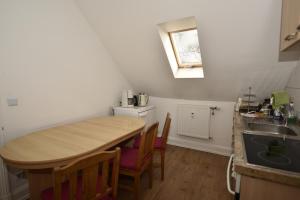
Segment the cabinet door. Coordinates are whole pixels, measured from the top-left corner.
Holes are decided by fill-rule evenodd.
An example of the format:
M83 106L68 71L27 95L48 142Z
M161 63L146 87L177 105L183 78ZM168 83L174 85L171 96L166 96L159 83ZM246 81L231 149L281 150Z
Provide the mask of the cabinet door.
M283 51L300 41L300 13L300 1L298 0L283 0L282 7L281 38L281 45L280 50Z
M242 176L241 181L240 196L240 200L294 200L299 199L300 193L300 188L279 183L265 180L248 176Z

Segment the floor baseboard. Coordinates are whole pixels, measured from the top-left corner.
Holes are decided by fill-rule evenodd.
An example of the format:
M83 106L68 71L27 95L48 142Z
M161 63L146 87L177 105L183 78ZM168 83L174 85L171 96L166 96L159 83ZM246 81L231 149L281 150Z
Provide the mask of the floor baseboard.
M172 137L169 137L168 140L168 144L181 147L187 148L195 150L207 152L225 156L230 156L232 152L232 148L222 146L218 145L210 144L205 144L194 141L184 140L186 139L180 139Z

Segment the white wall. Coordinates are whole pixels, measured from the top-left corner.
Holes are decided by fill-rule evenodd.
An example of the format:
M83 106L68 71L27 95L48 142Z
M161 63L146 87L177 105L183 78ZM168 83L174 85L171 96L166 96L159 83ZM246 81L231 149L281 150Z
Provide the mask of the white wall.
M281 14L281 0L184 0L169 1L165 0L151 0L147 1L135 0L111 0L107 1L95 0L75 0L89 21L94 27L106 46L120 65L123 72L136 90L145 91L153 96L186 99L226 101L236 101L237 97L246 92L249 85L261 100L269 95L273 90L284 89L292 70L296 65L296 61L286 62L281 62L285 56L279 56L279 49ZM205 79L174 79L157 29L157 24L190 16L196 16L200 46L203 60Z
M300 114L300 62L299 60L298 66L292 74L288 83L286 89L290 95L293 99L295 104L295 108Z
M227 102L205 101L196 101L179 99L175 99L154 97L150 97L149 104L156 106L156 117L160 124L159 131L161 132L163 127L167 111L170 112L172 120L171 125L170 133L168 141L169 144L205 151L224 155L228 155L231 153L232 131L233 122L234 102ZM190 137L182 136L177 134L177 104L205 105L212 106L216 106L220 108L220 111L215 111L215 115L211 117L211 124L210 135L212 138L212 140L204 140Z
M58 123L71 121L97 115L109 115L111 106L119 102L122 89L131 87L119 71L116 64L83 16L73 0L29 0L25 1L11 0L1 0L0 6L0 92L1 112L8 140L27 133L32 130L49 126ZM18 97L19 105L15 107L8 107L6 103L6 97Z
M116 64L103 45L72 0L29 0L25 1L11 0L1 0L0 6L0 125L5 127L5 131L0 131L2 143L4 133L7 141L37 129L84 118L96 115L109 115L111 106L119 102L122 89L131 87L119 71ZM13 199L20 198L27 194L26 184L12 189ZM19 105L15 107L7 107L6 97L18 97ZM0 190L0 199L7 195L6 190ZM12 186L20 183L11 182ZM7 177L1 174L2 180ZM1 187L9 185L4 183Z

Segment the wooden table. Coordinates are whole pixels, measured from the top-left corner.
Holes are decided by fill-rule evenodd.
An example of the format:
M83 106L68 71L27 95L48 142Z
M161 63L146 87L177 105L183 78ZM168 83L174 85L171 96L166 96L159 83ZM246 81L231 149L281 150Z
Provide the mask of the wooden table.
M116 116L112 117L104 117L94 118L79 122L60 126L35 132L16 139L3 146L0 150L0 155L6 164L18 168L26 170L30 189L31 199L40 199L40 192L51 185L51 169L56 166L62 166L82 156L92 153L106 150L134 136L142 131L145 125L144 121L138 118L123 116Z

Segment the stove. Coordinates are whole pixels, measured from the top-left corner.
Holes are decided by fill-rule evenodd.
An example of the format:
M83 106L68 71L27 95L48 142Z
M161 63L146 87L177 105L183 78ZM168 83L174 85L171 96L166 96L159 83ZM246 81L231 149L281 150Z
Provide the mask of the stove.
M283 137L276 137L272 136L258 135L247 133L243 133L244 146L245 146L247 161L252 164L264 166L288 171L300 173L300 140L292 139L289 138L283 139Z

